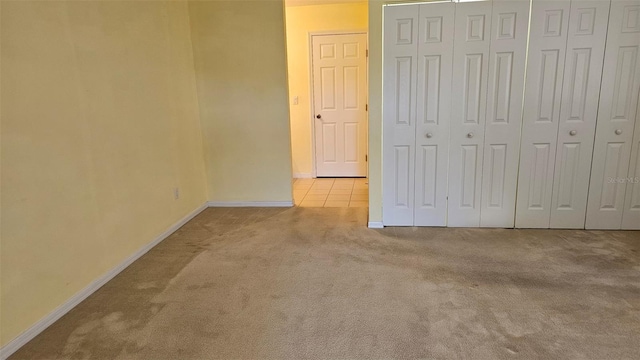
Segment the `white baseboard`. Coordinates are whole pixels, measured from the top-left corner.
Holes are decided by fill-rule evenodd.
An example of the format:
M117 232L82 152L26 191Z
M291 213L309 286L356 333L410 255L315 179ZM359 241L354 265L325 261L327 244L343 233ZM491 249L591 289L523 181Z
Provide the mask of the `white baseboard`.
M310 173L293 173L293 178L300 178L304 179L309 178L313 178L313 175Z
M374 229L384 228L384 226L382 222L380 221L378 222L368 222L368 228L376 228Z
M293 207L293 201L210 201L207 203L209 207Z
M200 213L208 207L206 203L197 208L175 223L149 243L130 256L121 263L91 283L68 300L4 346L0 350L0 359L6 359L64 315L112 279L139 258Z

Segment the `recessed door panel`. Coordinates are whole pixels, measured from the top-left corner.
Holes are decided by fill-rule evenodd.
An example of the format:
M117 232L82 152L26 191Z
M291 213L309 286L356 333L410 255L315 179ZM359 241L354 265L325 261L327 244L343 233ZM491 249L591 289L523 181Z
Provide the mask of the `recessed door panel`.
M437 194L438 184L438 145L423 145L421 148L421 156L422 162L421 166L423 173L421 174L422 178L422 196L419 205L421 208L430 209L436 208L438 204Z
M555 114L555 110L559 108L556 95L559 80L558 75L559 75L560 57L561 51L558 49L544 50L540 51L540 57L541 61L539 78L538 83L538 99L537 110L538 114L536 122L541 123L553 123L556 119ZM529 81L535 81L533 79Z
M412 118L415 114L412 110L412 99L415 95L414 91L412 91L415 86L415 74L413 61L415 57L411 56L407 56L403 57L397 57L395 67L395 90L396 100L394 105L396 114L395 119L397 125L404 125L408 127L412 126Z
M504 200L507 193L505 186L505 182L508 170L507 165L507 144L493 144L488 147L489 151L489 156L488 169L489 175L487 188L488 192L486 195L487 199L487 208L498 209L502 209L505 205Z
M608 143L605 149L604 166L604 170L602 174L602 188L599 205L599 210L604 211L616 211L620 210L621 200L618 189L624 186L624 181L625 177L620 176L623 170L623 165L624 143Z
M410 45L414 44L415 40L415 25L414 27L415 18L410 14L406 14L407 17L398 19L391 19L392 15L390 14L394 10L388 10L389 15L390 13L389 20L395 22L396 29L395 33L396 37L395 45ZM400 13L402 10L406 10L401 8Z
M612 100L612 118L616 120L628 121L630 113L632 115L632 101L634 93L633 89L634 81L633 75L635 73L638 54L638 46L620 46L618 49L616 69L615 82L613 86L614 90Z
M545 194L549 191L547 190L551 185L550 178L547 174L549 167L551 144L549 143L538 143L533 145L533 149L523 149L523 151L528 151L531 155L531 162L521 164L521 166L529 166L529 173L533 175L528 183L527 194L527 210L532 211L545 211Z
M413 194L410 185L412 182L410 178L411 174L410 168L414 166L410 162L413 158L410 154L411 150L412 150L410 146L394 146L394 160L395 165L394 174L396 186L394 196L394 201L393 206L408 209L411 203L410 198Z
M359 79L360 72L358 66L345 66L343 69L343 99L344 109L353 110L357 110L359 106L360 102L359 100L360 96Z
M422 73L424 77L422 84L423 86L421 93L424 104L424 113L423 124L433 124L437 125L439 121L439 109L442 95L451 95L449 94L440 94L441 84L440 79L442 70L441 55L424 55L422 66L424 67Z
M568 80L569 90L568 98L569 102L567 105L569 108L567 121L584 121L588 85L591 55L591 48L580 48L578 49L571 49L568 58L570 58L570 76Z
M449 148L449 129L451 118L451 90L454 34L454 13L456 5L452 3L440 3L420 5L419 14L419 23L417 81L417 118L415 142L416 146L415 205L414 224L420 226L445 226L447 222L447 203Z
M640 7L636 1L628 1L612 0L611 5L603 70L603 74L598 111L591 177L589 188L586 222L586 227L590 229L621 229L623 224L623 215L627 207L625 203L625 194L629 204L633 190L627 191L630 186L628 177L634 163L630 162L637 115L637 109L640 85L640 62L638 54L640 47L640 34L635 31L636 25L631 19L636 19L636 13ZM639 219L633 212L632 219ZM629 219L625 227L633 221Z
M459 207L465 209L474 209L476 206L476 179L478 164L478 145L461 145L461 155L460 172L461 176L459 179L460 187L461 191Z
M344 144L345 154L344 158L345 162L352 163L357 163L360 157L359 151L360 147L359 130L359 123L343 123L344 129Z
M571 211L576 210L577 205L576 204L579 200L577 197L578 189L574 186L577 180L579 169L581 151L580 143L564 143L559 149L559 164L563 165L557 170L559 177L557 188L553 191L557 191L556 210L561 211Z
M335 67L324 67L320 69L320 85L321 89L320 93L321 99L321 110L336 110L336 78Z
M337 159L336 158L336 148L337 138L336 123L322 123L322 151L323 157L325 162L331 162L335 163Z
M480 120L480 109L481 103L484 98L481 89L484 70L483 63L483 54L467 54L465 57L465 64L463 80L462 106L464 110L463 119L466 124L479 124Z
M492 78L494 82L491 90L493 90L492 96L493 104L492 102L493 111L489 115L489 121L493 124L502 123L507 124L510 119L509 112L513 93L512 90L514 72L513 65L514 52L498 52L495 56ZM524 74L523 69L516 69L522 71L516 71L515 75ZM519 95L516 91L515 96Z

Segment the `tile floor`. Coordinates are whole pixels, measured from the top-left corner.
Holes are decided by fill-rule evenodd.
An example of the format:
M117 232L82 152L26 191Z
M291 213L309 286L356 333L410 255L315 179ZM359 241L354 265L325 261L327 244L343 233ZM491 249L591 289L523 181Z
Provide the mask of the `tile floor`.
M293 187L294 189L294 201L296 206L305 207L368 207L368 179L364 178L320 178L316 179L295 179Z

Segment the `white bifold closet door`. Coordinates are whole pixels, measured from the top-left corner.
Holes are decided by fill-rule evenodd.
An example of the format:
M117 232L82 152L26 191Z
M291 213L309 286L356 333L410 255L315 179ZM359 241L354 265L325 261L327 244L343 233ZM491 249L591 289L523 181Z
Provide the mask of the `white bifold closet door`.
M631 230L640 230L640 90L637 104L635 129L632 144L632 150L628 175L628 179L625 198L625 207L623 211L622 229Z
M383 223L388 226L410 226L414 224L415 172L416 103L418 20L419 5L410 6L387 6L384 12L384 33L383 42L384 46L383 97L384 101L383 115Z
M584 228L594 135L609 11L609 0L573 0L569 1L533 1L532 8L525 101L519 175L516 227L547 228Z
M450 146L448 226L459 226L476 227L480 225L480 210L482 169L487 86L489 59L492 2L469 2L456 5L453 71L453 84L452 89L455 96L453 100L450 133Z
M447 226L447 203L449 143L449 124L451 116L451 91L454 33L454 23L455 3L439 3L420 5L419 18L417 85L417 105L416 138L415 203L414 226Z
M453 73L452 111L450 137L448 226L475 227L479 226L512 227L514 223L518 159L520 139L522 104L528 23L529 1L495 0L491 2L458 3L456 8Z
M490 50L485 132L484 133L484 157L482 175L480 226L487 227L514 227L515 214L521 128L522 124L523 95L525 76L527 38L528 34L530 5L528 0L494 0L492 11L491 42Z
M602 79L593 162L589 191L586 227L590 229L638 229L640 225L640 190L635 178L638 174L638 156L640 137L638 133L638 103L640 84L640 3L635 1L612 0L603 73L607 75Z
M595 131L608 20L610 2L606 0L572 0L569 23L559 123L551 205L550 228L584 228Z
M442 3L428 5L394 6L386 8L384 23L384 93L383 158L384 166L383 219L385 225L446 226L448 149L453 51L453 28L455 3Z
M383 167L383 221L385 225L451 226L489 226L512 227L514 222L515 198L528 22L529 1L525 0L495 0L491 1L460 3L442 3L386 7L384 15L384 48Z
M559 118L567 34L570 6L570 0L558 0L556 1L534 1L532 5L526 80L522 138L516 212L516 227L532 227L545 228L549 227L556 142Z

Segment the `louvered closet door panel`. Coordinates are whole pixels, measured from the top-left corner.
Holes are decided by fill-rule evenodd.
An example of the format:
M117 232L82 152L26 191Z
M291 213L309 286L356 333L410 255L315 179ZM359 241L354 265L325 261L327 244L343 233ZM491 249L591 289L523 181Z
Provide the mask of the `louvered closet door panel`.
M471 2L456 4L453 70L452 99L450 137L449 194L448 209L448 226L478 227L480 223L481 184L488 71L492 2Z
M452 3L420 5L419 20L417 86L417 109L415 195L415 226L446 226L449 123L450 119L452 62L453 57L454 11L456 6Z
M600 94L593 161L588 199L586 227L590 229L621 229L625 206L625 193L628 180L630 159L640 83L640 3L636 1L626 1L612 0L611 6L604 63L602 84Z
M636 122L634 135L632 143L632 150L629 170L627 184L625 200L625 205L623 213L622 229L633 230L640 230L640 97L638 101L636 113Z
M482 172L482 201L480 225L494 227L514 227L516 196L522 115L524 78L529 15L529 0L494 0L492 12L491 41L489 64L484 152L484 158Z
M570 1L555 1L535 0L532 4L525 90L520 162L518 181L516 216L516 227L539 228L549 228L550 218L555 155L562 89L562 84L570 6Z
M384 100L383 113L383 225L412 226L414 219L414 197L415 153L417 62L418 20L419 5L410 6L386 6L384 12L383 98Z
M581 0L572 0L568 31L568 36L564 70L564 76L556 153L550 223L550 228L584 228L595 130L609 11L610 2L606 0L587 1Z

